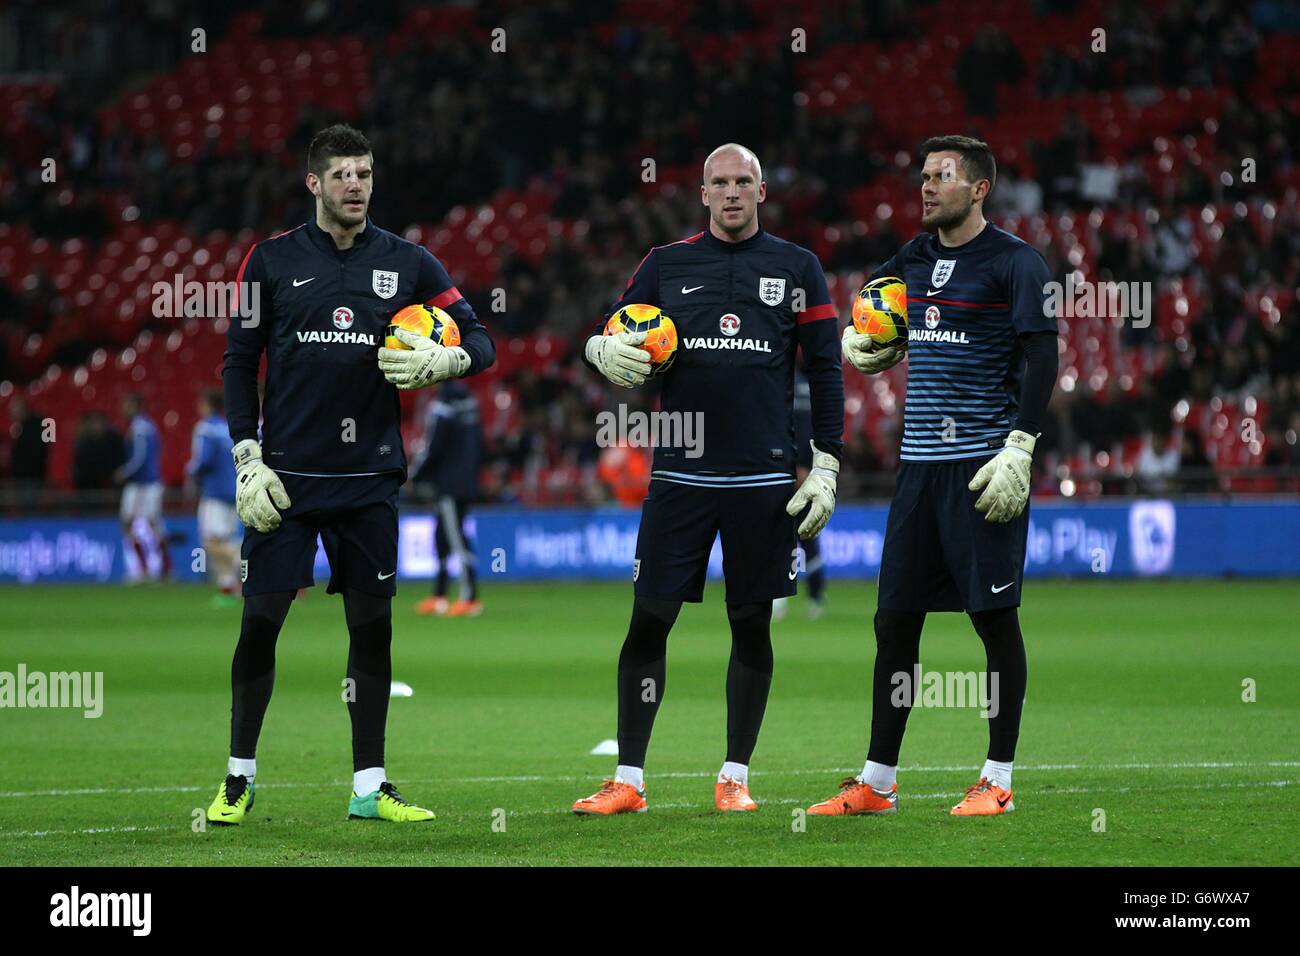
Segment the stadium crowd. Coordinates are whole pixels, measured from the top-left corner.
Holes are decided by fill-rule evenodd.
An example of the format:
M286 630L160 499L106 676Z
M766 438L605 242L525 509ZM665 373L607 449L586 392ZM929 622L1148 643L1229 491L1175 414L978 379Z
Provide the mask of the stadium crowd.
M397 233L487 201L500 189L543 192L551 220L575 225L552 233L540 256L506 242L495 282L461 289L498 335L530 341L548 331L572 347L541 369L523 367L492 383L484 402L484 500L601 500L611 493L600 477L595 415L611 401L607 389L584 370L575 347L608 307L647 248L697 232L705 221L692 176L707 148L724 140L746 143L762 158L770 193L761 215L764 228L815 249L840 280L839 301L916 230L894 205L879 203L865 215L852 195L871 183L915 183L913 142L863 103L835 112L808 108L800 57L787 40L796 26L852 49L874 39L898 54L921 42L911 4L789 6L722 0L689 5L689 27L720 53L701 58L662 23L614 27L614 7L598 13L581 4L490 3L456 9L480 30L402 32L414 4L332 0L308 5L279 3L262 12L262 33L299 36L361 35L370 54L370 88L356 116L304 108L280 153L211 140L188 161L178 161L161 139L100 118L97 110L122 91L108 81L116 55L93 25L108 3L74 2L71 22L29 3L10 6L0 16L30 32L71 30L62 54L0 47L3 72L63 69L74 56L81 66L46 98L27 93L0 135L0 223L24 223L39 237L101 242L116 228L105 195L127 193L139 221L175 220L194 236L216 229L254 239L295 225L307 216L301 157L313 131L340 117L367 131L377 151L374 220ZM1099 8L1112 46L1105 57L1090 55L1086 43L1028 53L1005 17L965 39L952 67L968 119L938 132L979 132L978 120L1060 103L1054 134L1039 141L992 144L1002 163L988 211L992 221L1023 226L1069 217L1078 222L1091 278L1178 287L1202 306L1189 322L1119 330L1124 361L1104 374L1063 371L1036 459L1040 492L1059 491L1059 464L1138 446L1130 476L1104 475L1093 491L1222 488L1195 412L1228 402L1261 424L1252 465L1300 467L1300 343L1294 295L1300 284L1300 215L1295 194L1300 115L1252 96L1264 31L1238 5L1184 0L1155 13L1128 2ZM1107 158L1094 126L1070 106L1074 95L1104 91L1137 99L1175 88L1225 90L1227 108L1127 147L1100 196L1087 175ZM34 374L20 361L24 342L56 328L74 306L43 272L10 276L0 260L0 378L21 388ZM845 493L887 491L901 425L903 366L889 380L900 401L861 413L887 419L870 433L849 416ZM156 70L173 68L187 52L167 40L204 21L218 34L238 13L266 5L186 3L156 4L138 50ZM14 400L0 450L0 472L28 490L46 481L38 402ZM76 428L75 487L105 488L122 450L113 409L87 408ZM1058 282L1081 264L1068 243L1037 242ZM106 344L91 333L61 345L51 360L71 368ZM1201 209L1227 203L1236 214L1219 222L1210 249L1195 225ZM41 158L63 157L62 190L41 184ZM491 53L482 33L503 24L515 55ZM761 49L740 40L762 23L785 40ZM1069 15L1086 4L1040 0L1035 15ZM1148 229L1120 217L1089 216L1094 209L1135 211ZM1255 182L1236 175L1243 156L1255 159ZM504 313L491 307L495 287L507 293ZM653 159L658 178L644 181L645 159Z

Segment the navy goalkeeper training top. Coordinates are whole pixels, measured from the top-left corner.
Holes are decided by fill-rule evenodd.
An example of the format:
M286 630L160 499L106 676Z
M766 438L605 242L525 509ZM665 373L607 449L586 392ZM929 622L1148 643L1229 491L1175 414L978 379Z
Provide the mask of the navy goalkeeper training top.
M366 475L394 471L406 475L406 458L401 437L398 389L384 379L376 360L392 315L409 304L422 303L440 307L456 320L471 363L468 374L480 372L495 362L495 348L487 331L451 281L444 267L428 250L367 222L350 249L340 250L314 220L271 239L253 245L238 271L239 296L252 296L257 308L253 318L231 317L223 373L225 402L232 441L258 437L257 373L263 350L267 355L266 389L261 409L263 462L280 473L326 476Z
M662 412L702 415L703 438L700 449L660 446L655 449L652 478L706 487L742 487L790 481L795 469L794 378L796 351L802 347L812 406L812 434L818 449L841 458L844 403L837 316L821 266L813 252L761 231L741 243L724 242L706 231L687 239L654 248L644 257L609 316L628 303L656 305L676 323L679 340L677 358L663 377Z

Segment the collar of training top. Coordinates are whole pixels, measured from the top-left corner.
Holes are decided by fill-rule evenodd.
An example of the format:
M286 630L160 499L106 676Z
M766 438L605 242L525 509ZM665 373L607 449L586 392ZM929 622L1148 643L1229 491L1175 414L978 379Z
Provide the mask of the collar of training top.
M766 235L761 226L753 236L739 242L728 242L718 238L712 232L709 227L704 230L702 241L716 248L731 251L741 251L758 244Z
M321 228L314 217L305 224L307 234L313 243L326 252L343 253L350 250L342 250L337 247L332 236L328 232ZM375 228L369 216L367 216L365 228L354 237L353 244L349 249L354 249L368 242L375 232Z

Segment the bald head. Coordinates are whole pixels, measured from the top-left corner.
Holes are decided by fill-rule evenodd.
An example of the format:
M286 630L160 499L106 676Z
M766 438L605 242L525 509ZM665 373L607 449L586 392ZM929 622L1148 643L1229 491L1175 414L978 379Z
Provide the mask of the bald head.
M703 182L707 187L710 177L711 166L717 160L722 158L731 159L737 163L748 167L756 183L763 181L761 163L754 152L741 144L733 143L728 143L720 146L711 152L704 162L703 171Z
M710 230L715 237L730 242L740 242L758 233L757 206L766 199L766 185L762 178L761 164L754 152L739 144L728 142L710 153L704 164L701 201L710 211Z

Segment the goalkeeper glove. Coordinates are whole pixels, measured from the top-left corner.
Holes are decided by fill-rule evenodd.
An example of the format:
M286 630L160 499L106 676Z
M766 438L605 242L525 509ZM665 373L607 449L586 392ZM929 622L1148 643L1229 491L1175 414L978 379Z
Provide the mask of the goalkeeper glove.
M471 359L467 352L459 346L445 347L429 338L399 327L394 332L395 337L411 347L405 350L382 348L378 349L378 364L387 381L404 390L421 388L464 375L469 370Z
M859 333L851 323L845 327L842 337L842 356L858 370L866 374L877 374L886 370L901 362L906 353L905 345L893 345L877 348L869 335Z
M976 510L984 514L987 521L1000 523L1008 521L1023 513L1029 498L1031 461L1036 438L1024 432L1013 430L1007 437L1004 449L980 468L967 487L972 491L984 490L975 505Z
M621 332L615 335L593 335L587 341L585 348L586 357L611 383L630 389L645 383L652 369L648 353L639 347L648 335L644 332Z
M798 528L799 538L807 540L815 536L823 529L833 512L836 501L839 462L834 456L817 450L814 443L813 448L813 466L808 476L786 505L787 515L797 516L806 506L810 506L808 515Z
M260 446L255 439L244 439L235 445L232 450L237 476L236 504L238 516L243 523L259 532L266 533L274 530L281 525L281 516L279 511L290 507L291 503L280 477L262 462Z

